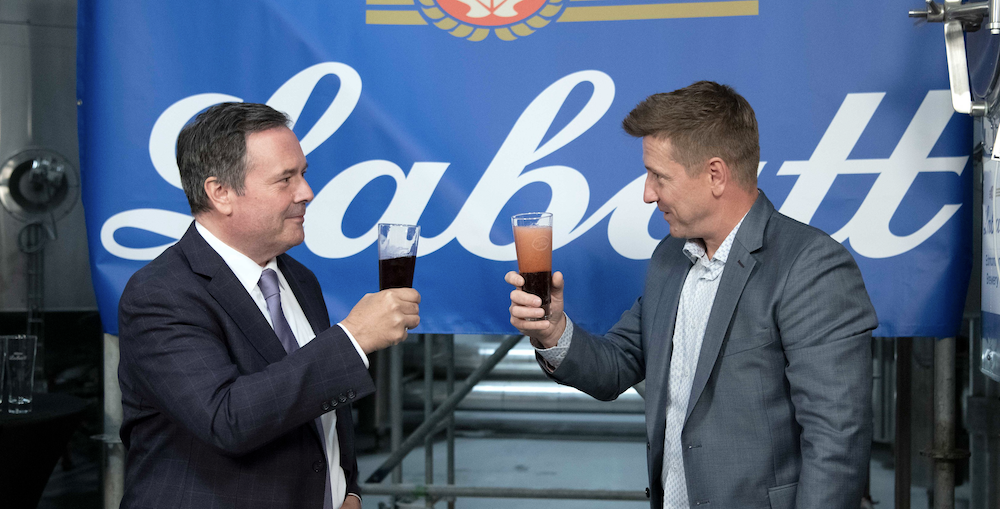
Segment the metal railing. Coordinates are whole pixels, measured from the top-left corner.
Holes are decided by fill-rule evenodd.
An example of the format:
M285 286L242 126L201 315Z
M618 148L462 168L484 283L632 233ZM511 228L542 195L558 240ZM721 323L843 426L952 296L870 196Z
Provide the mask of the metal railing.
M454 335L423 335L424 349L424 421L407 437L402 440L403 414L403 344L390 348L389 385L390 406L389 410L391 451L389 457L360 485L365 495L391 495L393 508L397 505L399 497L424 498L426 507L433 507L439 501L447 501L449 509L453 509L455 497L603 500L638 501L647 500L646 492L639 490L607 490L542 488L455 486L455 435L454 410L478 383L484 379L524 336L505 336L499 346L461 383L455 388ZM447 397L435 410L433 402L434 343L444 341L446 350ZM425 485L402 484L401 462L410 452L422 443L425 449ZM441 431L446 431L447 484L434 484L433 461L433 437ZM391 484L380 484L392 473Z

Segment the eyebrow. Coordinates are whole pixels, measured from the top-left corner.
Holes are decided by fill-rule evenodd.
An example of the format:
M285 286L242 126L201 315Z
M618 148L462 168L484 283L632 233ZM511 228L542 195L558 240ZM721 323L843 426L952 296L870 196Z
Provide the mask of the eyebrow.
M668 176L654 169L647 166L645 166L646 170L656 176L663 178L668 178Z
M301 171L295 168L289 168L282 171L279 175L279 179L285 178L287 176L292 176L300 173L304 173L308 168L308 162L302 169Z

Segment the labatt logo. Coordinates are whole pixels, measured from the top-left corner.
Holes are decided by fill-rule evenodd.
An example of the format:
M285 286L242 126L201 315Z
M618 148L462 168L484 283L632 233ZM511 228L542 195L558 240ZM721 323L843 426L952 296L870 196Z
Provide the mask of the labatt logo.
M640 173L587 218L590 190L586 177L577 169L561 165L533 167L536 162L566 146L596 124L610 108L616 87L609 75L593 69L568 74L542 91L523 111L452 223L439 235L421 239L420 256L430 254L455 240L472 255L501 262L516 259L513 244L494 244L489 233L507 202L522 188L535 182L549 185L553 194L548 209L560 218L553 230L553 249L564 247L608 217L607 236L612 249L630 259L648 259L660 239L650 237L647 226L656 209L641 199L645 175ZM870 174L879 175L854 216L831 237L841 242L848 240L859 255L875 259L899 255L919 246L945 224L962 205L950 204L939 208L927 223L909 235L897 235L888 228L891 220L917 175L922 172L963 173L968 157L928 157L953 114L948 90L929 91L889 159L847 159L885 94L881 93L848 94L809 160L783 162L777 174L799 176L780 211L808 224L839 174ZM344 169L318 191L308 214L325 220L305 222L305 245L316 255L327 258L346 258L365 250L377 240L375 226L359 237L348 237L342 229L347 208L367 184L386 175L396 182L395 194L378 222L417 224L450 162L415 162L408 172L388 160L367 160ZM359 99L363 80L353 68L341 63L329 62L314 65L293 76L266 101L296 122L317 83L326 76L337 75L341 84L337 95L300 142L307 155L335 133L353 111ZM108 253L125 259L152 260L172 243L146 248L132 248L117 243L114 233L123 228L138 228L179 240L192 220L191 216L160 209L134 209L114 215L102 225L101 242ZM167 108L153 125L148 148L155 169L171 186L182 187L173 152L177 135L186 122L204 108L224 101L242 101L237 97L221 94L199 94L182 99ZM593 94L569 122L552 135L546 136L571 92L584 83L593 88Z
M498 38L509 41L533 33L536 29L546 26L562 9L564 3L570 0L420 0L422 14L438 27L457 37L462 37L472 41L479 41L484 39L493 31Z
M564 23L611 21L634 21L741 16L756 16L759 12L758 0L700 1L672 1L661 3L643 1L630 5L618 0L587 0L585 4L566 5L573 0L366 0L367 5L365 23L369 25L432 25L455 36L472 41L484 41L492 32L499 40L510 41L529 35L553 22Z
M547 0L436 0L437 5L450 15L467 22L483 25L503 25L520 21L535 13L545 4Z

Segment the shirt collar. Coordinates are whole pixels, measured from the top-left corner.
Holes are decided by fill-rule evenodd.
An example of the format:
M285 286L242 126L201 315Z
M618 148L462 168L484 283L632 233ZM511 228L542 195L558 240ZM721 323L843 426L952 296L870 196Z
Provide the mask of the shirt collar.
M251 293L256 288L264 268L270 268L280 275L275 258L270 259L263 268L247 256L222 241L196 220L195 225L198 232L210 246L215 250L234 273L247 292ZM281 290L288 290L284 286L283 278L278 277Z
M710 271L712 280L719 275L724 267L736 235L739 229L746 217L745 213L738 223L731 231L720 246L716 251L712 259L708 259L706 250L703 246L701 239L688 239L683 246L683 253L694 263L700 262Z

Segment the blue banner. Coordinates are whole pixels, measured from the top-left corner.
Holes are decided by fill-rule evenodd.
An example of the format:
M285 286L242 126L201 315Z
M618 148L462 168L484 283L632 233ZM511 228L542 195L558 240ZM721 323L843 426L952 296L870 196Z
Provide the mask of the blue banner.
M79 123L83 194L94 281L106 332L117 333L117 303L128 277L181 236L192 220L173 157L177 133L199 110L223 101L264 102L290 115L311 169L306 177L317 196L307 209L305 243L289 252L319 276L333 321L344 317L363 294L378 290L375 224L379 222L419 223L422 228L414 285L422 294L420 333L513 333L507 315L509 288L502 275L516 267L509 216L517 212L547 210L554 213L554 268L566 274L566 309L575 322L594 332L606 330L641 292L647 259L669 228L655 206L642 203L641 143L621 131L620 120L643 98L706 79L733 85L755 107L762 137L759 186L783 213L824 230L850 249L862 271L881 323L876 336L948 336L959 330L971 263L971 119L951 110L941 25L914 25L906 10L921 7L921 1L868 2L597 0L248 0L237 3L189 1L80 0L78 60Z

